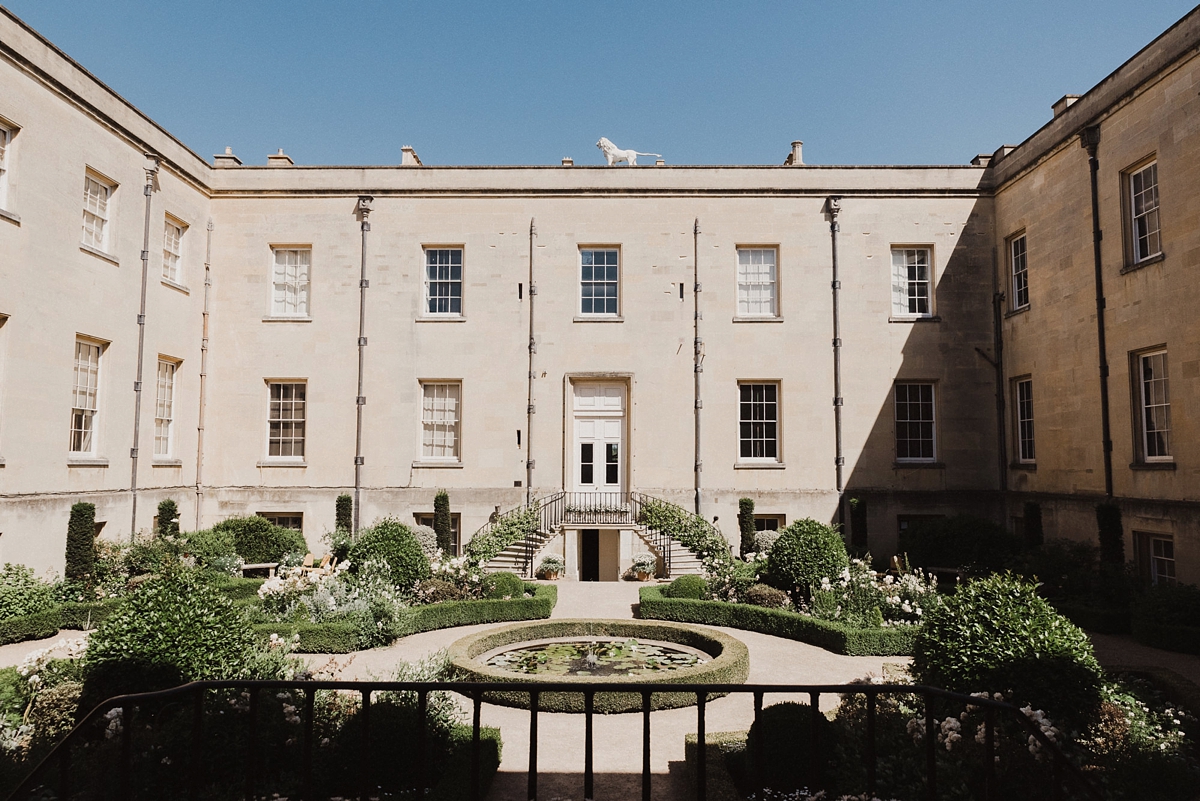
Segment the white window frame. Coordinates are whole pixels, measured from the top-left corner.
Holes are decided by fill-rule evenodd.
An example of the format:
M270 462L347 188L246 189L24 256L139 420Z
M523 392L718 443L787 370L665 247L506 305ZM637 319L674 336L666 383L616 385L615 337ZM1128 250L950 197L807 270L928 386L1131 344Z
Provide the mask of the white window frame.
M110 211L112 198L117 184L89 169L85 173L85 182L83 192L83 200L82 245L107 254L111 238Z
M737 305L736 316L740 318L772 318L779 316L778 288L779 284L778 255L778 247L761 247L745 246L736 248L737 260ZM765 260L769 253L770 263Z
M173 455L173 430L176 374L181 363L177 360L160 356L157 363L156 380L154 448L154 458L167 459Z
M421 385L421 436L419 462L461 463L462 395L462 382L457 380L422 380Z
M1027 235L1023 232L1009 239L1009 257L1011 284L1011 307L1014 311L1029 308L1028 262Z
M782 462L781 411L781 385L779 381L763 380L742 380L737 383L738 423L738 441L737 462L745 464L773 464ZM761 399L755 399L755 388L763 388ZM746 388L750 393L749 399L744 398Z
M461 246L424 246L424 304L423 315L429 317L442 317L455 318L464 316L463 308L465 256L465 249ZM453 277L455 267L458 267L458 278ZM437 268L437 274L432 273L431 268ZM453 294L455 287L458 291L457 296ZM431 257L438 260L431 264ZM458 310L453 309L457 300ZM441 294L442 289L446 289L446 294ZM447 260L442 262L443 253ZM455 254L458 260L454 263Z
M270 316L274 318L293 319L309 319L311 315L312 246L298 245L272 246L271 277L271 297Z
M188 228L186 224L171 215L165 215L164 222L162 279L177 285L182 285L182 272L183 238Z
M1157 463L1172 462L1170 399L1167 349L1163 348L1136 354L1136 372L1138 407L1138 422L1142 460L1147 463ZM1148 364L1153 371L1160 367L1149 379L1146 372Z
M1149 535L1149 550L1151 582L1155 585L1177 585L1176 562L1174 551L1174 540L1172 536Z
M936 463L938 451L937 434L937 396L935 383L926 381L899 381L894 384L893 393L895 458L898 463ZM930 455L911 456L911 445L908 449L908 455L901 456L901 441L908 443L929 443ZM911 400L910 392L915 388L929 388L928 419L924 414L925 399L918 397L916 401ZM930 436L908 436L913 430L907 426L928 424ZM918 405L920 416L914 419L910 413L914 403ZM901 387L905 387L905 399L901 401L900 392ZM906 436L901 437L903 426Z
M1032 379L1028 377L1015 379L1013 386L1013 399L1016 427L1015 431L1016 439L1016 461L1021 464L1036 464L1036 452L1033 401L1033 394Z
M1161 226L1157 172L1157 160L1128 173L1128 184L1132 254L1134 264L1139 263L1161 255Z
M9 176L11 165L12 144L15 132L14 128L0 121L0 209L8 209L8 198Z
M267 383L268 392L267 439L267 461L304 462L307 438L307 381L303 379L269 379Z
M893 245L891 249L892 273L892 317L903 319L919 319L933 317L935 312L934 293L935 280L934 253L931 245ZM925 277L914 279L910 277L910 267L922 267L926 269ZM911 311L912 306L920 306L923 298L925 311ZM921 290L924 285L924 295L922 299ZM924 265L920 264L923 253ZM910 265L910 255L913 261Z
M616 318L621 315L621 251L619 247L611 246L581 246L579 250L578 295L578 312L581 317ZM599 280L595 279L594 264L586 264L587 261L593 261L596 253L605 253L605 275ZM602 296L605 309L599 312L595 311L595 291L597 287L604 287L606 294ZM613 288L612 304L613 310L609 311L607 288L610 284ZM616 263L612 265L607 264L609 253L615 254ZM592 301L592 310L585 310L585 301ZM614 278L609 278L609 267L613 268ZM593 294L585 298L585 293L589 288ZM584 253L593 255L586 257Z
M94 456L98 449L98 422L100 409L99 398L100 392L101 362L105 348L104 343L87 337L76 336L75 346L69 450L70 455Z

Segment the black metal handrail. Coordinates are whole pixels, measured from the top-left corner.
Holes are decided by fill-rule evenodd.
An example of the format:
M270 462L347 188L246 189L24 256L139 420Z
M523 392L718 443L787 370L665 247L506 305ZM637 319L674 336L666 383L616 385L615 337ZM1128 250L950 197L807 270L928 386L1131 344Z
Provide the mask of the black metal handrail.
M249 694L245 798L256 798L255 765L260 743L256 736L258 695L265 690L290 690L304 693L302 780L302 799L313 800L312 767L315 693L325 689L360 693L362 698L362 746L358 797L365 800L372 788L370 715L371 699L374 692L411 692L417 694L419 730L416 788L429 789L426 771L426 706L430 692L448 691L466 696L472 703L470 801L479 801L482 789L481 760L481 707L487 692L528 693L530 697L530 739L527 798L537 800L539 695L550 692L583 694L585 703L584 796L594 798L593 745L594 700L597 693L641 694L643 723L642 800L651 801L651 706L654 693L695 693L697 700L696 799L707 801L705 730L707 701L710 696L753 694L755 723L760 722L765 694L808 694L812 711L811 743L817 743L820 696L828 694L863 694L867 701L866 767L868 795L876 795L876 700L883 694L914 694L923 697L925 709L926 798L938 800L936 751L938 723L934 713L935 699L959 706L985 709L984 799L996 799L996 715L1011 716L1051 757L1053 769L1052 794L1061 800L1066 782L1093 801L1104 801L1104 796L1034 721L1012 705L983 697L968 696L922 685L870 684L835 685L687 684L588 682L439 682L263 681L234 680L196 682L168 690L120 696L105 701L89 713L34 769L9 797L9 801L19 801L45 785L41 779L57 766L58 798L70 799L72 782L94 784L99 778L72 775L71 749L93 724L113 709L122 709L120 756L116 771L119 798L128 798L132 780L132 720L139 705L188 697L192 704L190 762L183 782L188 798L197 798L204 773L202 743L205 692L216 690L240 690ZM755 786L762 788L763 765L754 764ZM819 771L818 748L809 749L814 768Z

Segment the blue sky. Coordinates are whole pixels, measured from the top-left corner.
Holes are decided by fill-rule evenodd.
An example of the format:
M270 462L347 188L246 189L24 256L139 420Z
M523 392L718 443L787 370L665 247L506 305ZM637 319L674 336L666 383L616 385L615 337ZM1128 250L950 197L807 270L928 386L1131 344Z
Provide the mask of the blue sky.
M663 153L668 164L782 163L793 138L805 140L805 161L823 164L957 164L1005 143L1018 144L1051 117L1050 104L1064 94L1086 91L1190 10L1189 0L1032 2L706 2L445 2L217 0L8 0L7 7L206 159L229 144L246 164L260 164L279 147L302 164L398 164L401 145L412 144L426 164L554 164L569 155L579 164L602 163L594 143L603 134L625 148Z

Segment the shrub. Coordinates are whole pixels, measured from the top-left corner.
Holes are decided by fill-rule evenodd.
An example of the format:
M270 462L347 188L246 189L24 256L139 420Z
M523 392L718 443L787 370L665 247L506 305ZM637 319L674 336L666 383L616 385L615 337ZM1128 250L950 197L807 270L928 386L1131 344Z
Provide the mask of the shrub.
M95 568L95 504L80 502L71 507L67 536L65 559L65 577L69 580L85 583L91 581Z
M668 598L693 599L704 599L708 594L708 584L703 577L696 575L685 575L675 578L663 591Z
M494 600L520 598L524 595L524 583L516 574L504 571L487 574L482 581L481 591L484 598Z
M771 550L769 566L771 582L781 589L791 592L798 590L807 595L813 585L819 584L822 578L838 576L849 564L847 551L839 533L834 528L811 519L802 519L785 528Z
M347 494L339 494L336 499L335 504L335 528L348 532L352 531L353 525L353 499L351 495Z
M425 603L439 603L454 600L461 600L464 592L452 582L432 577L421 582L416 593L418 599Z
M544 576L550 573L562 574L565 570L565 560L560 556L556 554L546 554L542 559L537 570L537 575Z
M435 494L434 505L434 529L436 533L438 546L444 554L455 554L453 538L449 496L445 490L440 490Z
M948 568L962 568L971 573L980 575L1012 568L1023 544L1020 540L992 521L968 515L919 521L900 534L898 549L907 555L910 563L927 567Z
M30 615L49 611L55 604L54 592L51 585L37 578L32 569L26 566L6 563L0 571L0 621L20 616Z
M746 603L767 608L785 608L789 602L789 596L783 591L765 584L755 584L746 591L744 598Z
M1042 545L1044 541L1044 533L1041 504L1033 501L1024 503L1023 510L1023 527L1024 543L1027 548L1036 548Z
M970 581L928 614L915 642L911 672L918 682L962 693L1002 692L1019 707L1028 704L1046 711L1052 718L1086 722L1098 708L1102 673L1087 635L1037 595L1035 585L1006 574Z
M412 590L416 584L430 575L430 564L410 528L394 518L385 518L375 522L373 526L361 530L349 550L348 557L351 564L351 570L356 572L369 561L382 561L390 567L393 584L406 590Z
M1117 504L1109 502L1096 505L1096 511L1101 564L1124 564L1124 540L1122 519L1120 508Z
M740 536L739 554L744 558L747 553L755 552L756 548L755 538L757 534L754 517L755 502L750 498L740 498L739 502L738 521Z
M657 571L658 560L657 556L649 552L642 551L633 555L631 560L632 568L635 572L647 573L652 575Z
M776 529L767 529L756 533L753 547L756 554L768 555L778 540L781 532Z
M303 536L299 531L284 528L273 524L265 518L257 516L240 518L231 518L221 522L213 527L214 533L227 533L232 535L237 553L248 563L259 563L280 562L287 553L306 550L307 546Z
M703 560L722 562L732 559L728 542L714 527L703 518L673 504L648 498L642 505L639 514L638 523L650 529L668 535L677 540Z
M753 775L754 764L762 765L761 781L764 787L778 791L792 791L805 788L815 791L821 784L821 777L812 773L814 761L811 757L813 749L820 749L821 757L816 762L825 764L832 753L831 745L833 741L830 721L807 704L792 702L783 702L763 708L758 719L750 728L742 757L745 761L746 775ZM815 726L817 739L813 740Z
M438 544L437 535L433 528L419 525L412 527L412 531L426 557L432 560L439 554L440 549Z
M236 544L232 531L225 529L207 529L195 532L189 532L185 538L185 551L195 558L200 566L206 567L238 556Z
M495 520L487 530L472 537L464 549L464 554L470 561L480 565L485 564L510 545L524 540L538 530L541 523L540 513L536 507L526 507L505 514Z
M157 511L157 520L156 535L161 537L168 536L178 536L180 532L179 523L179 513L176 503L171 499L165 499L158 504Z

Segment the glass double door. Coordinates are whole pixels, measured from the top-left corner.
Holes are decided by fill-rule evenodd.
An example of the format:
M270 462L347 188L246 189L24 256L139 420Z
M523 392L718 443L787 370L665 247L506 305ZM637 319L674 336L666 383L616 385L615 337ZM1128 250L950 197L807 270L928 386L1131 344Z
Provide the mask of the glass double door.
M622 418L598 418L576 417L575 425L575 492L622 492L624 488L623 423Z

